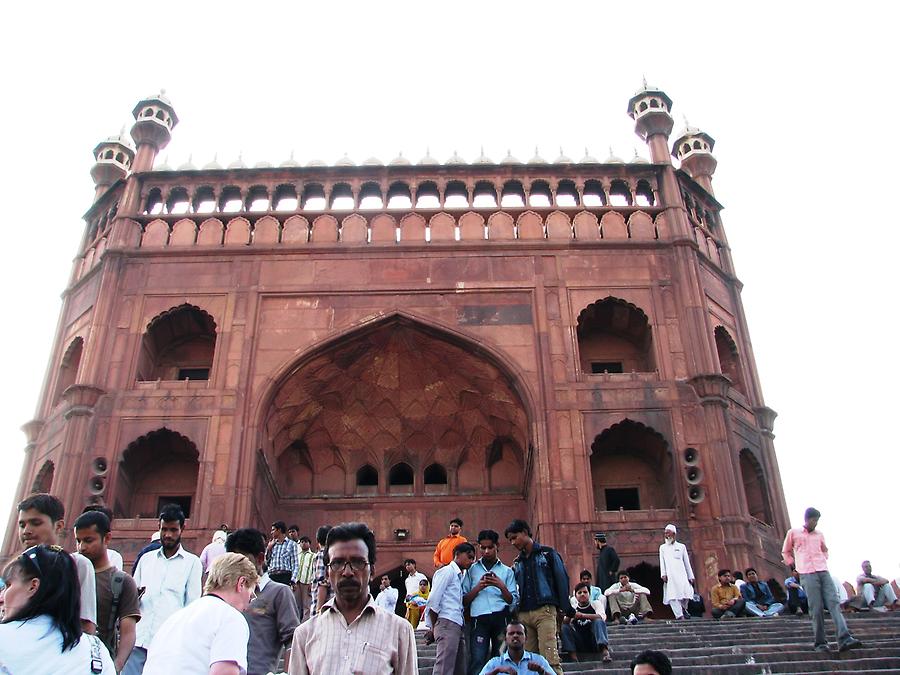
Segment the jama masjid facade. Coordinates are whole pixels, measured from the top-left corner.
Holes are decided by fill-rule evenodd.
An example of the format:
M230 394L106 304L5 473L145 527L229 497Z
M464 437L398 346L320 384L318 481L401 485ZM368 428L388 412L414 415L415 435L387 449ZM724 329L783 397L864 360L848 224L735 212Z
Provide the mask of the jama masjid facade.
M650 160L488 160L436 159L324 163L165 167L153 163L179 120L163 93L138 102L130 139L120 135L97 144L92 174L97 188L64 302L37 417L25 425L27 455L17 497L48 490L62 498L71 516L93 501L114 509L115 545L129 560L148 539L161 503L178 502L189 513L184 542L197 552L220 524L266 528L277 517L312 535L317 525L363 519L379 536L379 571L390 571L411 555L429 572L431 552L452 516L460 516L470 537L483 527L502 530L514 516L529 519L539 539L560 549L572 573L592 565L594 532L605 531L627 566L650 583L664 524L674 522L690 550L701 589L709 589L719 566L756 566L772 577L780 568L779 544L788 522L773 442L774 411L764 405L729 247L711 180L716 167L711 136L691 127L673 139L672 102L663 91L646 86L627 102L637 133L648 145ZM17 550L12 514L3 554Z

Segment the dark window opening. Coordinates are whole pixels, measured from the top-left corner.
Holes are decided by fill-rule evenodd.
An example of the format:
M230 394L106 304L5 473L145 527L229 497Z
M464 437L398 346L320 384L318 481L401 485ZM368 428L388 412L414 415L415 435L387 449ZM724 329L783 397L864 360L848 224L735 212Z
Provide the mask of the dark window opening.
M392 486L397 486L401 485L406 486L412 486L414 482L413 470L407 463L400 463L391 468L389 475L389 484Z
M357 486L364 487L377 487L378 483L378 473L371 465L365 465L357 471L356 478Z
M424 483L427 485L447 485L447 474L445 468L438 464L432 464L425 469L424 476Z
M208 380L209 378L210 368L180 368L178 372L178 380Z
M592 374L613 373L624 373L622 362L591 362L591 370Z
M639 492L637 488L610 488L605 490L606 510L610 511L627 510L640 510Z
M161 496L158 498L156 514L158 514L162 511L163 507L169 504L175 504L181 508L186 518L190 517L192 498L191 496Z

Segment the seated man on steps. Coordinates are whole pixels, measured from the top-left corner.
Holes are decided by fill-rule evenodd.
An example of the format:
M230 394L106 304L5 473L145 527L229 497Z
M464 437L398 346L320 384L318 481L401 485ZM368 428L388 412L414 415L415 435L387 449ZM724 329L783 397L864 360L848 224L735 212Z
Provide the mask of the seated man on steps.
M757 571L752 567L745 570L746 582L741 589L741 593L745 601L745 606L748 613L757 617L769 617L776 616L784 610L784 605L775 601L767 583L759 580Z
M734 584L730 569L723 569L718 572L719 583L711 589L712 616L716 619L725 618L732 618L746 614L746 604Z
M878 612L885 612L892 608L900 608L897 597L888 579L873 574L870 561L866 560L862 564L863 573L858 576L856 582L857 596L851 601L850 605L860 610L869 609Z
M489 660L482 669L479 675L498 675L502 673L506 675L517 675L518 673L533 672L545 675L554 675L554 671L547 660L539 654L524 650L526 627L518 621L512 621L507 625L505 634L506 652Z
M808 600L804 591L799 581L799 575L792 566L791 571L791 576L785 579L785 584L788 594L788 608L789 612L798 616L809 613Z
M636 623L652 614L652 609L649 602L649 589L630 581L628 573L621 571L618 575L618 581L609 587L605 592L606 599L610 617L621 624Z
M590 598L590 583L580 582L575 588L574 596L570 600L575 612L574 617L566 617L561 633L561 637L564 649L577 661L577 654L586 652L591 653L601 652L603 662L612 662L608 647L608 637L603 596L592 602Z

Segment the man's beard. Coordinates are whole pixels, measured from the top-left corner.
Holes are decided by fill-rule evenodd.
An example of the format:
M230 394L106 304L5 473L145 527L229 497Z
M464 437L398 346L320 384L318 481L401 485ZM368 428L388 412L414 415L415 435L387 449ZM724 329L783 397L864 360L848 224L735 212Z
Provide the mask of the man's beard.
M162 545L163 549L167 551L171 551L177 549L181 541L180 535L173 543L168 543L168 540L163 540Z

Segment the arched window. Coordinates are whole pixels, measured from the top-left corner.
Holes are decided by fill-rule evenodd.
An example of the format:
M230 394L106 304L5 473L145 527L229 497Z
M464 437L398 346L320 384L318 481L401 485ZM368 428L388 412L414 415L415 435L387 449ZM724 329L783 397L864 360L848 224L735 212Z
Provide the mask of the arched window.
M501 193L501 200L500 205L503 207L525 207L525 195L523 185L518 181L507 181L503 186Z
M372 465L366 464L357 470L356 475L356 485L359 492L371 492L373 493L377 491L379 477L378 472Z
M412 493L414 486L414 473L412 467L403 461L391 467L389 474L389 488L391 493Z
M50 493L52 488L53 480L55 471L53 462L48 460L44 462L37 474L31 488L31 493Z
M549 184L543 180L536 180L531 184L528 202L530 206L537 207L548 207L552 206L552 195Z
M227 186L222 189L219 200L219 211L225 213L236 213L241 211L243 207L243 202L240 188L233 186Z
M199 468L199 453L194 443L184 436L163 427L137 439L126 448L119 466L119 474L114 502L116 512L124 517L156 518L162 506L171 503L180 505L186 516L190 516L195 499Z
M742 373L741 363L735 342L727 330L722 326L717 326L714 332L717 352L722 374L726 375L731 381L734 388L743 393L746 393Z
M268 189L264 186L257 185L252 187L248 190L245 202L245 210L249 212L263 212L269 210L270 204Z
M583 190L583 202L585 206L590 206L597 207L605 205L605 195L602 184L596 180L586 180Z
M362 210L376 210L384 208L384 202L382 196L381 190L377 183L371 182L367 182L361 187L359 195L360 201L359 208Z
M188 213L190 210L190 199L186 188L176 187L171 190L166 205L166 213L179 215Z
M436 209L440 207L440 198L438 188L434 182L429 181L418 185L416 192L416 202L415 207L418 209Z
M742 479L749 513L753 518L768 524L773 524L769 504L764 473L761 466L755 456L747 447L741 450L739 459Z
M567 179L560 181L557 187L556 196L557 205L561 207L574 207L579 205L578 193L574 182Z
M301 207L303 210L318 211L324 210L326 205L326 201L324 189L320 184L306 184L301 199Z
M330 208L334 210L353 210L355 206L352 190L349 184L343 183L338 183L332 187Z
M632 206L632 197L631 192L626 182L621 180L614 180L611 184L609 192L610 205L615 206Z
M205 214L213 213L216 209L216 200L213 188L209 186L201 186L196 190L193 201L193 207L194 213Z
M409 186L402 182L395 182L389 186L387 194L387 209L407 209L412 208L411 194Z
M446 492L448 484L447 470L440 464L434 463L425 468L424 474L424 481L426 493Z
M653 372L655 368L653 355L651 330L646 314L635 306L622 300L609 297L589 305L578 315L577 334L582 372L597 374L608 373Z
M137 373L138 381L171 380L209 380L216 343L216 326L211 316L193 305L185 304L167 311L153 319L148 325L142 341Z
M666 441L658 432L642 424L627 419L598 434L591 446L590 463L595 505L595 509L602 511L665 509L675 508L675 500L672 482L672 459Z
M444 195L444 202L445 208L451 209L464 208L468 208L468 192L465 184L461 181L451 181L446 184Z
M283 212L296 210L299 202L295 186L290 184L284 184L277 186L275 192L275 196L273 202L275 210Z
M83 339L77 336L68 346L60 364L53 400L54 404L59 401L64 391L70 386L76 382L77 375L83 350Z
M143 213L146 215L157 215L161 213L164 207L161 190L158 188L152 188L147 197Z

